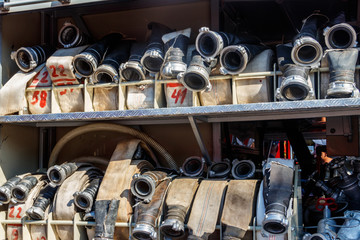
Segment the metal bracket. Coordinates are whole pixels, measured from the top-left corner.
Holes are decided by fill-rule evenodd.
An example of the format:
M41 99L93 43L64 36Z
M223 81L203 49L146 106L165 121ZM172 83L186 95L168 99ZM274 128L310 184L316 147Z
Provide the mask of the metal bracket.
M192 129L196 139L199 146L204 159L207 165L210 166L212 162L209 154L207 150L203 140L200 133L196 122L193 116L188 116L189 121L191 125Z

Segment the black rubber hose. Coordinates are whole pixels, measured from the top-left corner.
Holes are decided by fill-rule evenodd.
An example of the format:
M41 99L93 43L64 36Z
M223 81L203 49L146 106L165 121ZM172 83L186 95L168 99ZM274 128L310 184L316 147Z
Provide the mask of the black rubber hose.
M120 69L120 73L121 77L127 81L137 81L144 80L146 72L145 68L141 65L141 59L144 54L146 45L144 44L146 43L133 43L131 47L130 55L128 60L125 64L121 64Z
M10 202L11 198L11 189L18 184L21 180L21 178L19 177L12 177L0 187L0 203L2 204L6 204Z
M35 186L38 182L38 180L36 177L30 176L26 176L15 186L12 189L11 193L12 197L17 201L15 202L25 202L30 192Z
M35 45L37 46L27 47L22 47L15 52L15 55L12 55L12 57L15 61L17 65L22 71L27 72L28 72L34 69L38 66L46 61L48 57L49 57L54 53L55 49L52 47L48 45Z
M47 208L51 203L54 198L55 195L58 188L58 186L53 187L49 184L47 184L40 192L38 197L36 199L32 207L27 210L26 213L31 219L36 220L43 220L45 217L45 212Z

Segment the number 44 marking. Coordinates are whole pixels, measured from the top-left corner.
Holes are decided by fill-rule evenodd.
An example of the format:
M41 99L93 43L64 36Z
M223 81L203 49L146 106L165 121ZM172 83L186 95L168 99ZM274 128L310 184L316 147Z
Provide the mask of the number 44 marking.
M175 103L176 105L180 97L181 97L180 105L181 103L182 105L186 96L187 90L186 88L184 89L174 89L173 94L172 92L171 98L174 98L175 99Z

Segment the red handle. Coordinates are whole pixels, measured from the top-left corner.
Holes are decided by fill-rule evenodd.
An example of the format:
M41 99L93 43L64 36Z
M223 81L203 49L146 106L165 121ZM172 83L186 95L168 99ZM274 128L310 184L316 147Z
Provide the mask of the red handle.
M319 198L317 201L316 207L315 205L316 210L321 211L323 211L325 208L325 206L329 206L327 207L332 211L336 210L338 207L338 206L335 201L335 199L331 198Z

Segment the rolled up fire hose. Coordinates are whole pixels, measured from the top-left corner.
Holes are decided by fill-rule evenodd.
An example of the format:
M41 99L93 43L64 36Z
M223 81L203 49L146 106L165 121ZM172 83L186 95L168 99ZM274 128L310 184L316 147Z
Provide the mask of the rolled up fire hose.
M20 48L16 51L11 53L11 59L15 60L16 63L20 70L24 72L29 72L37 67L41 64L45 62L49 56L50 57L53 54L55 50L54 48L50 46L44 45L43 46L37 45L38 46L26 47L22 47Z
M46 181L42 180L44 175L40 174L41 175L30 175L35 177L39 180L36 185L32 188L28 195L27 199L23 202L15 204L10 203L8 206L7 219L10 220L10 219L15 220L21 220L25 215L26 210L30 208L33 204L34 200L39 193L41 189L46 183ZM7 231L7 239L12 240L22 240L23 238L22 225L20 224L9 224L8 223L6 233ZM42 230L40 234L41 235L46 237L46 226L43 226Z
M74 69L73 62L74 56L84 50L88 46L81 46L76 48L64 49L60 49L55 52L46 62L46 67L52 82L54 86L75 85L80 84L80 81L76 77L74 73ZM83 94L82 89L54 89L55 96L60 108L61 112L80 112L84 111L84 98Z
M328 21L328 18L324 15L315 13L306 18L300 31L295 37L293 41L293 49L292 47L291 57L294 63L298 65L314 67L318 65L320 61L323 56L323 50L321 45L317 39L317 35L318 29L322 28Z
M207 240L210 234L211 234L215 231L216 225L220 211L220 207L224 192L227 182L222 180L217 181L215 180L203 180L200 184L199 188L196 194L191 211L187 226L189 230L189 234L188 239L200 239Z
M120 65L119 71L120 77L126 81L137 81L144 80L145 78L146 70L142 64L140 63L146 47L145 43L133 43L131 47L130 54L130 56L127 62Z
M202 176L206 170L206 166L205 161L203 158L196 156L191 156L185 160L180 170L180 172L186 176L191 177L195 177Z
M88 184L82 191L76 192L75 191L74 198L74 202L77 207L82 210L86 212L90 212L93 206L102 178L103 174L101 173L94 175L89 179L89 183Z
M250 160L244 160L238 161L240 160L236 159L232 162L232 166L231 173L233 178L236 179L241 180L251 178L254 176L256 169L255 164Z
M344 49L354 47L356 46L357 34L353 27L345 22L345 13L342 11L336 18L331 21L330 26L329 26L324 29L324 33L325 45L330 49Z
M162 211L162 207L168 187L170 183L170 179L166 179L159 184L156 188L152 200L148 203L140 202L136 207L137 212L138 214L135 227L132 232L132 236L140 240L144 239L148 239L157 240L157 231L155 230L156 226L156 221L159 217Z
M130 188L133 195L147 203L150 202L155 192L155 188L163 181L169 178L167 173L163 171L158 171L154 170L156 171L148 171L142 174L136 174L133 176L133 180L131 182L131 188Z
M47 172L48 179L50 180L50 184L53 186L59 186L69 177L80 167L86 165L90 165L87 163L74 163L70 162L72 163L64 163L60 165L55 165L49 168Z
M171 238L180 238L185 234L185 230L184 226L185 218L188 213L191 204L196 191L199 185L199 179L193 178L177 178L172 181L170 188L167 195L166 200L167 211L165 215L165 220L161 223L160 230L166 237Z
M65 48L71 48L87 44L89 41L89 37L84 33L80 31L78 27L73 24L69 22L65 22L58 34L58 42Z
M151 73L155 73L159 72L164 60L164 45L162 39L161 39L164 34L168 33L172 30L166 26L159 23L152 22L148 24L148 29L151 29L151 35L149 39L146 47L145 52L141 59L141 63L145 68L145 69Z
M153 167L147 160L131 160L138 146L142 141L134 139L132 140L124 140L118 144L112 156L102 181L96 198L95 207L96 228L95 229L95 239L123 239L129 236L128 228L115 228L115 221L126 223L128 222L132 213L132 208L133 200L129 190L131 184L132 176L137 173L147 170L151 170Z
M11 189L15 186L25 177L29 175L29 173L27 173L25 174L19 175L11 178L4 183L0 188L0 206L9 203L11 199Z
M215 162L209 167L208 172L208 177L210 178L214 178L225 179L230 175L231 171L231 165L229 161L223 160L225 161L219 162Z
M50 205L55 196L55 194L58 188L58 186L52 186L48 184L42 188L39 194L36 198L33 205L26 211L27 216L28 216L33 220L44 220L46 216L46 211L47 209Z
M38 183L46 178L45 174L33 174L25 177L11 189L11 197L12 195L11 202L14 203L22 203L26 201L31 191Z
M257 194L259 182L258 180L231 180L228 184L228 188L226 194L221 220L221 224L226 227L223 234L223 240L231 240L242 239L251 224L253 217L253 213L256 206L254 206Z
M277 99L281 100L285 100L292 101L297 100L314 99L314 91L308 78L309 78L310 67L304 66L295 65L291 58L291 47L286 45L278 45L276 48L278 60L278 64L281 71L283 73L281 85L277 90L276 95Z
M161 76L164 78L177 78L178 74L186 71L187 66L186 61L188 44L191 32L191 27L183 30L166 34L161 37L165 45L165 53L164 62L161 68Z
M262 226L265 231L272 234L280 234L285 233L288 227L287 214L288 210L293 187L294 167L294 160L283 159L269 158L264 166L263 172L264 176L264 183L263 192L265 207L265 217L262 223Z
M115 132L132 136L139 139L143 141L147 144L153 149L163 158L161 162L161 166L167 166L172 169L178 170L178 166L170 154L159 144L151 138L146 134L135 129L124 126L114 124L104 123L97 123L95 124L90 124L85 126L79 127L71 131L66 134L58 141L53 150L49 159L49 166L53 166L57 161L57 159L61 151L66 144L73 139L81 135L89 132L100 131L106 131ZM152 155L152 159L157 163L156 157Z
M103 59L107 51L120 41L122 40L123 36L119 33L112 33L103 37L101 40L90 46L80 53L75 56L73 60L73 65L76 73L83 77L90 77L95 71Z
M329 79L329 84L327 92L326 98L340 98L359 97L359 91L355 83L354 76L355 72L355 68L358 56L358 50L354 48L350 48L348 49L341 49L339 50L335 49L327 51L327 59L328 61L330 74Z
M81 167L70 176L62 183L57 192L56 196L54 200L53 209L53 218L56 220L73 220L76 210L73 196L76 191L80 191L88 184L89 180L93 174L97 174L100 170L94 167L88 166L86 167ZM56 225L55 228L58 235L59 239L73 239L73 226Z

